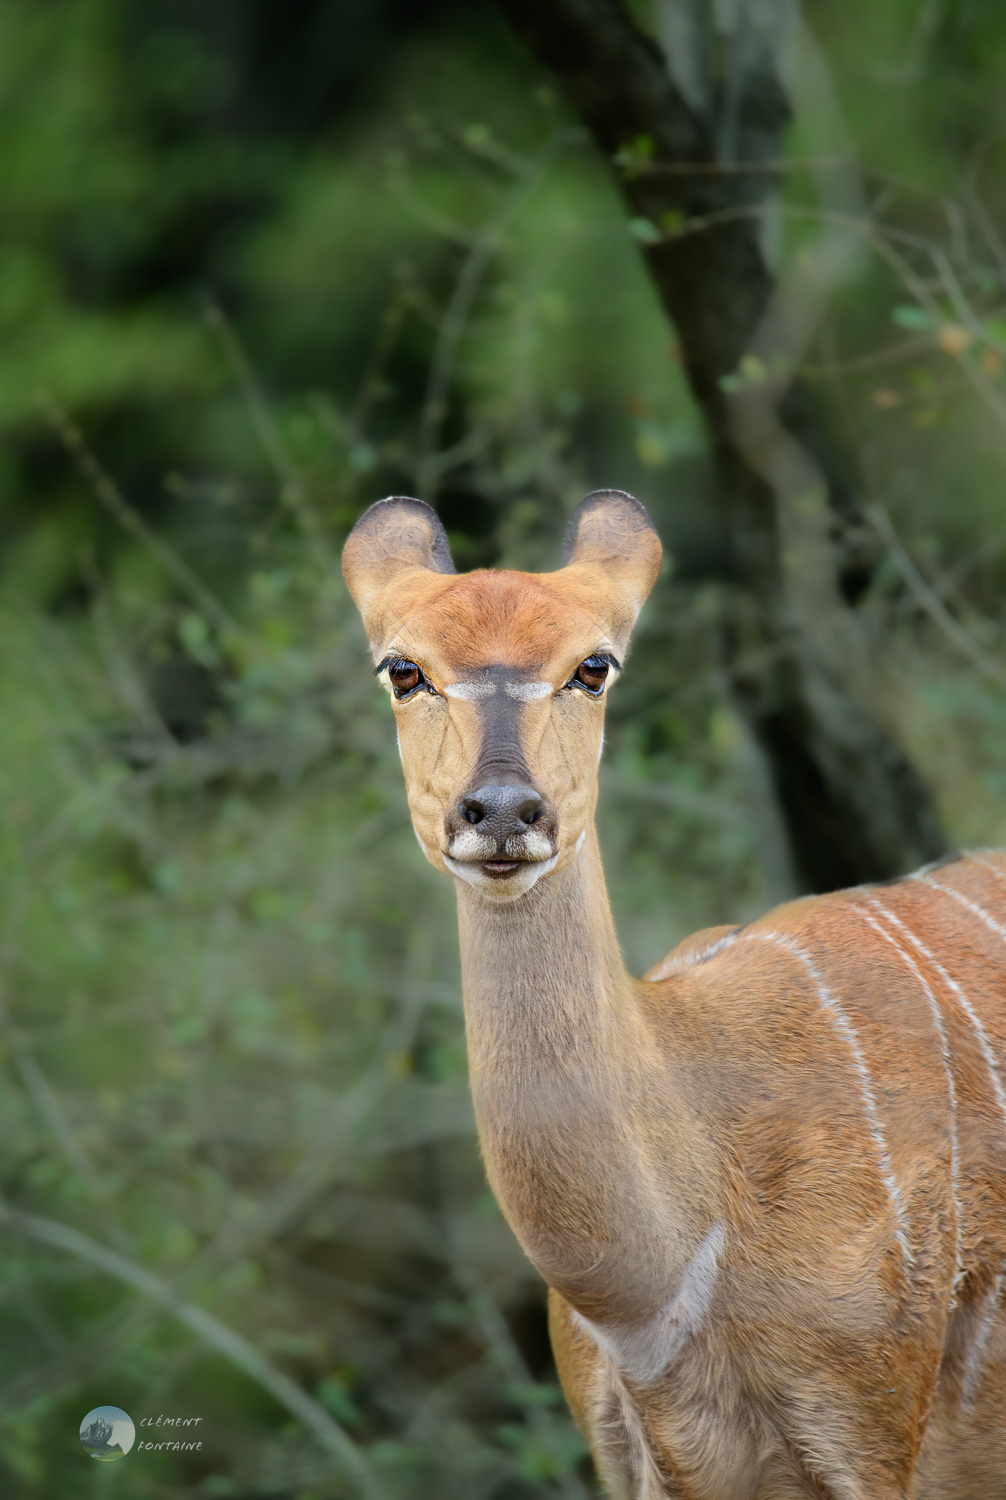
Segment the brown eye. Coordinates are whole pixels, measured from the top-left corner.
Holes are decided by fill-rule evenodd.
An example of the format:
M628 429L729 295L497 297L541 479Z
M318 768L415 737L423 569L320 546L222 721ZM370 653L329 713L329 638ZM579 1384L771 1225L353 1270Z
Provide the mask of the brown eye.
M613 660L606 656L592 656L582 662L570 680L570 686L577 686L593 696L601 696Z
M397 661L388 661L388 677L396 697L410 697L423 687L428 693L435 693L436 689L427 679L421 668L413 661L406 661L399 657Z
M389 676L396 698L403 698L417 690L426 680L420 668L414 662L403 660L396 660L389 665L388 670Z

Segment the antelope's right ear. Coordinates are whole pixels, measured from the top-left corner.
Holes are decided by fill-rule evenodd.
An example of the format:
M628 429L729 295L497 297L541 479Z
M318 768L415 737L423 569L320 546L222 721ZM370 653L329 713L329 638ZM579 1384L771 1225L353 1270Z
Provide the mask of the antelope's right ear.
M572 571L582 571L597 581L591 586L596 597L592 609L601 611L609 633L624 651L637 616L658 575L662 554L661 544L643 505L624 491L608 490L593 492L581 502L568 525L564 539L563 566Z
M376 606L389 587L401 583L403 574L417 570L452 575L455 571L444 529L434 510L423 501L405 497L390 497L374 503L356 523L345 544L341 561L344 578L372 638L379 633L379 624L374 618Z

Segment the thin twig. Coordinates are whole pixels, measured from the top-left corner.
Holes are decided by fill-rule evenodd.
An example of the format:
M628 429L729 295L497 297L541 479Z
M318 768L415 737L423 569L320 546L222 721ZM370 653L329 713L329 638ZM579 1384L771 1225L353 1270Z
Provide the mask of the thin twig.
M721 176L772 172L817 171L823 168L846 164L856 159L855 148L846 151L817 156L797 158L773 158L726 161L666 162L633 157L627 165L633 176Z
M242 635L240 626L184 560L150 527L129 503L88 446L80 430L61 406L46 392L40 392L37 399L46 418L60 442L98 498L115 520L153 555L167 573L193 601L224 638Z
M388 183L391 190L414 215L418 222L442 237L470 249L477 238L475 234L456 223L431 206L416 191L408 174L402 170L389 174Z
M990 656L974 638L947 609L943 602L915 566L902 543L886 510L878 503L867 508L867 516L887 546L893 562L919 604L956 647L982 674L1002 688L1006 689L1006 667Z
M1001 281L1006 286L1006 249L981 199L975 190L973 182L969 177L965 184L965 192L987 247L993 258Z
M350 431L358 434L362 432L380 390L382 372L402 325L409 302L407 290L400 284L392 301L383 314L378 334L364 368L357 393L346 419Z
M316 512L304 490L294 464L246 352L221 307L211 298L207 298L202 309L206 324L218 339L236 382L246 402L252 423L264 453L277 479L281 500L291 513L311 547L317 550L320 560L330 561L330 547Z
M958 587L962 579L983 563L995 558L1006 546L1006 525L998 529L962 558L944 570L931 584L932 592L938 599L945 600ZM900 612L897 606L895 612Z
M483 278L500 245L504 231L523 203L557 158L580 133L561 130L555 135L538 154L511 192L506 195L476 238L467 256L440 324L420 420L416 474L419 491L427 500L435 496L437 475L435 463L445 412L445 407L459 344Z
M878 236L874 241L876 251L895 271L923 309L936 321L941 320L942 314L936 299L928 287L892 242L892 236ZM961 357L958 362L969 382L1002 425L1006 428L1006 402L974 360ZM912 235L911 240L919 245L928 254L932 255L932 243Z
M870 354L852 355L825 363L804 363L801 367L801 374L810 379L826 379L842 375L866 372L915 358L938 347L936 334L925 334Z
M982 343L1000 353L1006 352L1006 341L993 336L975 314L969 304L948 256L938 245L932 245L929 250L948 296L961 322L978 342Z

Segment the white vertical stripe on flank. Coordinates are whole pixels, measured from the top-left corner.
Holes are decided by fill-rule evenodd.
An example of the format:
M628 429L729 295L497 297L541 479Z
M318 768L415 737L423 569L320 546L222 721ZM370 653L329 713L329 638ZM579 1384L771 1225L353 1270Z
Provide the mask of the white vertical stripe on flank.
M959 1184L959 1153L957 1115L957 1098L948 1040L943 1015L930 986L913 958L889 932L872 916L861 908L853 906L853 910L896 951L913 973L926 997L940 1044L944 1071L946 1076L950 1111L951 1187L954 1209L955 1237L955 1268L951 1290L950 1307L955 1306L957 1289L963 1274L962 1243L962 1217Z
M996 1319L1000 1313L1003 1289L1006 1284L1006 1262L986 1297L984 1316L967 1357L962 1382L961 1403L964 1410L970 1410L980 1386L984 1353Z
M1006 927L995 920L981 907L960 892L953 888L933 879L930 875L919 873L907 878L926 883L931 887L950 896L982 921L991 930L1006 941Z
M836 1030L848 1046L860 1082L864 1108L878 1158L879 1171L896 1222L895 1237L899 1245L906 1274L913 1258L907 1235L905 1211L900 1187L895 1176L877 1106L870 1073L856 1032L837 998L826 984L811 956L793 940L778 933L756 931L740 935L742 941L759 940L778 946L800 962L815 984L821 1006L829 1015Z
M872 895L866 898L887 920L906 936L915 947L931 964L954 995L973 1026L992 1081L993 1091L1004 1122L1006 1122L1006 1094L992 1047L984 1026L959 983L951 976L930 950L904 922Z

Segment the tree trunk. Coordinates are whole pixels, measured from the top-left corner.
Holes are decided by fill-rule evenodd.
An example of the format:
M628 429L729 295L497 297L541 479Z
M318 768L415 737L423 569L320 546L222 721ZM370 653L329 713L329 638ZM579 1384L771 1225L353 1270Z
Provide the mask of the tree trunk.
M520 39L553 73L616 171L632 217L644 221L642 253L665 310L676 328L690 385L707 423L724 502L735 604L726 633L727 664L737 701L766 756L788 835L795 883L801 890L825 890L896 875L943 852L943 839L926 789L887 729L868 689L868 650L853 606L870 579L872 561L850 472L811 391L775 353L787 348L786 309L762 244L767 212L775 193L791 110L771 50L740 8L733 48L715 86L693 66L707 39L680 60L675 81L656 44L638 29L616 0L497 0ZM682 38L694 21L693 0L663 0ZM734 163L765 163L763 168L736 170Z

